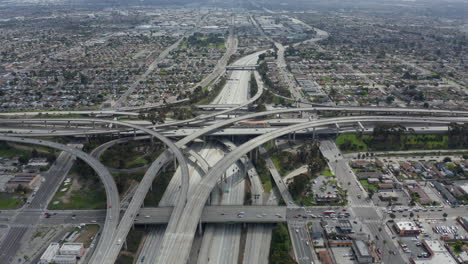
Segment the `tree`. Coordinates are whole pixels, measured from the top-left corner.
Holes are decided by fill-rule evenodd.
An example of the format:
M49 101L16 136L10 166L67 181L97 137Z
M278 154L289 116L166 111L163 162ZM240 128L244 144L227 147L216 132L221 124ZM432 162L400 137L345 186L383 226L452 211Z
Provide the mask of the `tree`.
M33 149L31 153L32 157L33 158L37 158L39 155L38 151L35 149Z
M333 100L337 94L337 92L335 88L331 88L329 93L329 97Z
M449 215L445 212L443 214L444 219L445 218Z
M387 96L386 99L386 103L388 104L392 104L394 102L395 98L392 96Z
M390 218L395 219L396 217L397 216L393 213L391 213L389 214Z

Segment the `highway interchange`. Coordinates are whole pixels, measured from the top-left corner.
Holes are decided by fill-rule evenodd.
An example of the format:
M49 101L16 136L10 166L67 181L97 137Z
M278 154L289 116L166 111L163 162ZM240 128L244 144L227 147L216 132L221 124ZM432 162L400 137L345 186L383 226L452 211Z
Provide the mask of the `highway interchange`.
M19 211L0 213L0 223L10 225L8 240L12 242L0 244L1 259L12 259L28 226L37 222L52 224L89 222L93 220L104 224L98 244L89 263L114 263L133 224L164 224L157 227L152 227L142 250L141 263L188 263L199 223L205 223L204 235L199 242L198 263L238 263L240 249L241 225L236 223L249 223L242 263L268 263L269 246L265 241L271 240L272 223L287 222L293 242L295 259L300 263L308 263L317 259L311 247L303 242L309 239L305 220L291 218L297 210L308 210L319 215L323 208L299 208L292 199L285 184L270 159L265 159L278 189L267 196L261 185L257 172L247 156L255 151L268 141L300 132L315 135L316 130L327 129L333 134L345 131L339 127L358 130L382 123L398 123L417 126L442 127L452 122L468 122L468 112L442 110L356 107L342 108L330 106L281 109L240 115L239 111L254 103L262 94L265 88L257 71L253 72L259 88L256 94L250 98L249 83L251 71L235 70L229 72L228 82L212 104L221 105L236 105L227 109L185 120L147 126L133 124L129 122L94 118L33 118L28 118L38 112L2 113L0 123L5 126L0 140L47 146L66 152L61 154L49 173L58 175L41 187L29 206ZM115 183L108 169L99 162L98 156L110 146L131 140L147 139L148 135L161 141L168 147L149 167L122 214L119 196ZM106 210L73 212L67 211L56 211L57 215L48 219L40 218L63 177L73 164L73 156L82 159L96 171L105 187L108 205ZM332 141L322 141L320 149L329 162L329 166L343 186L349 186L349 209L354 217L360 217L370 232L379 234L379 246L387 250L396 250L394 243L381 244L385 240L391 240L386 232L376 232L385 215L366 198L366 193L355 179L348 164ZM268 129L245 132L250 135L260 135L239 145L227 140L221 132L216 141L207 139L200 146L191 142L225 128L242 121L292 113L312 112L318 114L325 111L336 112L343 115L338 117L286 122L281 126ZM146 135L141 137L128 137L101 145L90 155L76 148L29 137L95 134L120 133L124 135ZM144 199L159 172L175 158L177 162L177 169L160 203L158 208L141 208ZM72 112L91 115L134 116L139 113L119 110ZM243 206L246 178L250 181L253 193L258 194L260 198L254 201L252 206ZM266 51L260 51L237 60L234 65L251 65L257 63L258 55ZM384 263L401 263L406 260L388 254L384 256ZM228 56L223 59L212 78L224 74ZM175 135L170 130L180 131L184 125L190 126L186 133ZM236 48L237 40L230 35L228 47ZM26 132L53 125L53 130ZM301 100L296 86L291 86L296 99ZM280 195L287 206L277 206ZM281 55L278 64L285 63ZM124 103L124 98L118 102L118 107ZM71 214L77 214L73 220ZM174 142L175 137L181 138Z

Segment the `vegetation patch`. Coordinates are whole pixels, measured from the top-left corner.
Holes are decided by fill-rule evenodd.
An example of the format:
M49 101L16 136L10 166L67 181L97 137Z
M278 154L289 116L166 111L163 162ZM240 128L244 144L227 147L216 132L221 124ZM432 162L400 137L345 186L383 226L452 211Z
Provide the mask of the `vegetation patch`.
M161 172L152 183L152 190L149 192L147 194L144 201L145 206L153 206L157 207L170 181L175 172L172 167L171 169L167 168L165 172Z
M387 151L416 150L451 149L468 148L468 125L449 124L449 132L444 134L415 134L413 129L407 129L401 125L387 124L383 124L375 127L372 135L352 134L342 134L336 139L336 143L343 152Z
M49 163L53 163L57 157L55 150L40 146L36 146L26 145L15 143L9 143L4 141L0 141L0 157L11 158L18 157L21 164L25 164L32 158L46 158Z
M269 256L269 263L274 264L294 264L296 263L291 256L290 252L292 249L292 244L290 239L288 230L285 224L279 222L273 230Z
M146 141L130 141L125 143L115 145L106 150L101 157L101 161L108 167L116 168L121 169L129 169L143 167L149 165L153 161L161 154L164 149L161 143L150 143Z
M135 259L137 256L136 254L141 243L143 237L145 233L143 229L138 227L139 228L132 228L126 238L126 248L124 244L124 246L120 252L120 253L116 262L116 263L125 264L130 264L135 263Z
M0 209L8 210L11 209L15 209L19 208L24 204L25 198L17 194L13 193L0 193Z
M265 192L270 192L272 188L272 180L271 175L267 167L266 166L266 162L262 159L255 159L253 162L253 163L260 178L264 191Z
M95 224L87 224L78 231L80 232L75 242L79 242L83 243L85 248L89 248L90 245L98 232L100 228L99 225Z
M79 158L73 166L68 177L73 179L71 184L62 183L48 207L49 209L54 210L83 209L106 209L106 199L105 190L97 175L94 170L81 160Z

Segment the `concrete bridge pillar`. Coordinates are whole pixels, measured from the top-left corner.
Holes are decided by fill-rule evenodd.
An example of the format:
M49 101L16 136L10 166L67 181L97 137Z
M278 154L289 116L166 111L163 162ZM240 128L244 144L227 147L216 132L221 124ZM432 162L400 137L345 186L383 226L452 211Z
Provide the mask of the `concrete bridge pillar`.
M134 139L136 136L136 129L133 129Z
M44 125L45 129L47 126L47 122L48 121L44 120Z
M93 121L92 124L93 129L95 129L95 121Z
M312 136L313 134L313 139L317 138L316 137L316 130L315 132L316 128L314 126L313 128L313 132Z
M203 233L201 220L201 216L199 219L199 220L198 228L199 232L200 237Z

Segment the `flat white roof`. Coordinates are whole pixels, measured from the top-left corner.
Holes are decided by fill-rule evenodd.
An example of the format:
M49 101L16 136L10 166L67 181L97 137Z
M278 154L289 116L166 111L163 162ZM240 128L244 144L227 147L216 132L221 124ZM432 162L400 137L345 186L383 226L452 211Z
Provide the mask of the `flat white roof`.
M410 221L400 221L395 223L400 230L405 231L419 230L419 229L414 222Z
M59 243L54 242L50 244L42 255L40 259L43 260L50 261L54 258L58 251L60 247Z
M83 247L83 243L64 243L61 248L61 250L79 250Z

